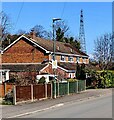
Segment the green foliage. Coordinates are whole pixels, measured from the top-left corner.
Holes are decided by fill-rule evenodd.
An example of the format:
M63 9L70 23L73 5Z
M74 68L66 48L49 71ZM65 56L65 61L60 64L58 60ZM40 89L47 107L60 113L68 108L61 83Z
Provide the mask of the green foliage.
M78 80L76 79L71 78L66 80L69 82L76 82Z
M79 50L80 50L81 46L80 47L80 42L74 39L74 37L64 37L64 42L71 44L73 47Z
M75 37L67 37L69 36L65 37L64 34L65 34L63 30L59 27L56 31L56 40L60 42L65 42L71 44L71 45L79 50L81 47L80 46L80 42L78 42L78 41L73 38Z
M12 105L14 104L10 101L2 101L2 105Z
M103 87L114 87L114 74L112 72L106 71L104 71L100 73L100 79L103 81L101 83Z
M76 78L79 79L80 75L80 66L77 62L76 67Z
M89 76L86 81L88 82L86 82L88 87L89 86L96 88L105 88L114 87L114 73L110 71L89 71Z
M40 84L44 84L46 82L45 77L41 77L38 83Z
M76 67L76 78L80 80L85 80L86 78L85 68L85 64L79 65L77 62Z
M60 26L56 31L56 40L60 42L63 42L64 38L64 33L61 29Z

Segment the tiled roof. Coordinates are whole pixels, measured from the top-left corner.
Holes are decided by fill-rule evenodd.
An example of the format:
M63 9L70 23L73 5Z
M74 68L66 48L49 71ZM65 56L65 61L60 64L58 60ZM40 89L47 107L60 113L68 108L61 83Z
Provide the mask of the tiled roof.
M37 71L38 72L46 66L48 64L28 64L24 65L26 64L22 65L23 64L19 65L15 64L17 65L2 65L2 69L8 69L12 72L22 72L33 71L33 72Z
M65 43L56 41L56 52L64 53L71 54L79 55L88 56L88 55L80 51L68 43ZM33 39L30 40L32 40L38 44L42 47L49 51L53 52L53 47L54 41L50 40L46 40L42 38L36 37ZM30 39L30 37L28 38Z
M69 63L62 62L58 63L58 65L59 66L67 70L76 70L76 63Z
M27 39L33 43L34 44L41 47L41 49L43 49L49 52L53 52L53 47L54 41L50 40L42 39L44 38L34 37L34 39L32 39L30 35L23 35L21 36L16 40L8 46L5 48L3 52L8 49L19 40L22 38ZM78 55L81 56L79 55L83 56L87 56L88 58L88 55L80 51L71 45L72 44L60 42L56 41L55 45L56 43L56 51L55 49L56 53L57 54L61 54L62 53L67 54Z
M58 65L59 66L69 71L75 71L76 69L76 64L78 63L69 63L62 62L58 63ZM100 68L95 66L91 64L85 64L85 69L98 70L100 70Z

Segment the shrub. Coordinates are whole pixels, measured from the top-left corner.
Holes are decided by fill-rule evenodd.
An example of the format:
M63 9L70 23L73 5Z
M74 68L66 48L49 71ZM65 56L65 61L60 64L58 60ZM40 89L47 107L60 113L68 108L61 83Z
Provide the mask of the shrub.
M96 71L98 72L93 71L89 71L89 77L87 79L87 83L86 81L87 85L87 86L91 86L95 88L105 88L114 87L114 73L110 71Z
M76 82L78 80L76 79L71 78L66 80L69 82Z
M45 77L41 77L38 83L41 84L45 84L46 80L45 81Z

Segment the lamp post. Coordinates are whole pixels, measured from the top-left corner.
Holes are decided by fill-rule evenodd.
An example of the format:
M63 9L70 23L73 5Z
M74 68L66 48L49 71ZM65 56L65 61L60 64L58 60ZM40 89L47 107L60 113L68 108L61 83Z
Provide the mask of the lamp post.
M55 54L56 46L54 32L54 22L62 19L60 18L54 18L52 19L53 21L52 27L53 29L53 60L55 63ZM54 98L56 98L56 86L55 73L56 68L53 68L54 76Z

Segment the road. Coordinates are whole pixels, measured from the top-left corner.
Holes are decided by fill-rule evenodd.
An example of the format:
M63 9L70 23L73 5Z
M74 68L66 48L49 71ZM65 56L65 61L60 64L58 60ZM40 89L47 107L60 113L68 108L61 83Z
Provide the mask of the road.
M113 91L112 93L112 89L91 89L87 90L78 94L67 95L63 97L61 97L54 99L49 99L41 101L37 101L32 103L31 102L27 103L18 104L14 106L15 105L5 105L1 106L0 104L0 116L2 116L2 118L24 118L22 117L29 118L47 118L52 117L56 118L61 117L59 118L66 117L70 117L68 118L77 117L82 117L80 118L87 116L87 118L92 117L103 117L107 116L107 117L111 116L112 112L111 113L112 102L111 98ZM103 114L105 115L102 115Z
M29 114L21 115L23 116L17 116L20 118L112 118L112 96L110 95L106 95L108 96L104 96L88 100L81 101L75 102L70 102L58 104L57 105L41 111L33 111Z

